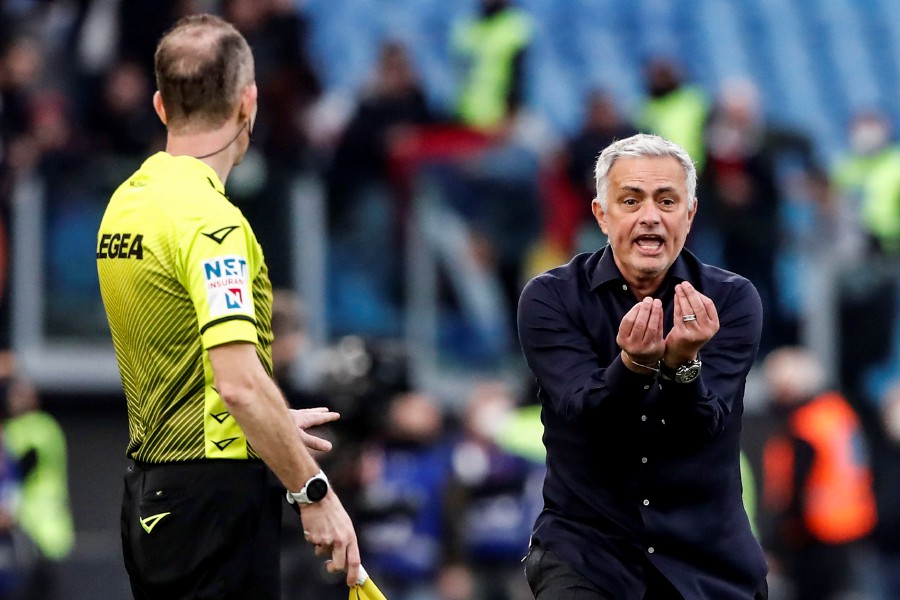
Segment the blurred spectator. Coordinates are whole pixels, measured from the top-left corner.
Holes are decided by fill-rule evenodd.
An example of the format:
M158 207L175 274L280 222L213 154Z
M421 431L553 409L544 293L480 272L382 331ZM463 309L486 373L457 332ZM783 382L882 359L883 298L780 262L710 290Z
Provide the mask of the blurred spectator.
M18 462L22 478L21 503L17 516L17 521L22 530L36 545L38 552L35 564L23 586L22 600L48 600L58 597L58 562L66 558L74 545L74 526L69 504L68 473L66 440L61 427L54 417L41 409L37 392L28 382L18 376L0 381L0 392L3 396L5 419L3 426L6 445Z
M760 350L761 357L775 346L796 342L796 326L781 307L781 294L776 265L782 250L781 204L785 201L784 187L779 180L779 164L789 153L797 155L807 171L813 166L811 143L800 135L770 126L764 122L758 89L754 83L745 79L732 79L724 82L719 91L705 130L706 166L700 177L698 195L703 206L695 226L694 236L714 235L722 254L723 267L750 279L759 291L766 315Z
M274 289L273 293L272 314L272 330L274 337L272 347L274 376L284 390L296 387L295 369L299 358L307 349L308 340L307 335L307 317L305 307L299 295L291 289ZM295 405L294 399L288 397L293 408L308 408L308 405Z
M889 600L900 598L900 382L894 382L882 397L880 435L876 436L876 444L873 454L873 462L876 500L878 508L878 520L874 537L879 556L879 570L881 581L881 600Z
M900 145L892 140L891 123L883 113L867 110L857 114L849 124L847 153L836 161L831 170L831 190L856 217L852 221L860 224L865 241L864 254L868 261L864 270L853 265L839 273L841 357L841 380L855 400L875 403L865 386L863 375L871 366L890 357L894 347L894 328L897 317L898 284L893 266L900 253Z
M595 249L603 245L602 240L596 239L579 241L578 237L602 235L589 209L591 201L596 194L594 172L597 158L602 150L613 141L626 138L637 133L637 129L620 112L613 97L604 91L596 90L587 95L584 119L579 132L565 144L568 159L567 172L577 196L577 211L579 226L575 232L576 237L573 250L577 252Z
M257 121L254 126L254 138L268 159L278 166L301 167L308 163L307 149L306 116L307 112L323 91L318 76L307 51L308 39L308 21L298 8L298 3L291 0L222 0L223 17L238 28L253 48L260 102Z
M812 229L813 234L807 239L809 251L829 262L833 268L841 268L856 263L864 256L867 246L866 236L861 225L859 212L852 207L836 184L832 180L827 170L817 166L807 173L806 182L807 198L814 203L815 215L815 223Z
M365 193L365 189L372 186L383 188L388 184L389 173L388 156L392 141L400 137L411 128L433 120L420 79L403 44L396 41L385 41L380 48L377 64L369 82L363 90L356 109L341 138L328 172L328 179L331 220L338 228L355 225L345 223L362 204L356 197Z
M97 58L102 72L111 67L114 61L118 58L143 66L148 77L153 78L153 57L160 38L182 15L183 0L133 0L111 3L98 0L86 0L89 6L82 29L81 53L83 60L86 56L85 44L95 44L99 42L96 38L111 36L115 42L111 55ZM104 13L112 8L115 12L115 18L112 23Z
M3 101L0 105L0 131L6 146L12 138L25 132L27 125L28 99L35 90L41 70L41 51L37 40L24 34L6 40L0 50L0 95Z
M705 162L705 150L703 140L703 133L708 111L708 100L705 92L698 86L685 83L681 69L674 59L665 57L657 57L647 62L644 72L644 80L647 97L639 108L636 124L642 132L657 134L682 146L695 161L698 173L702 173Z
M825 600L837 598L856 587L862 545L872 532L876 522L876 510L872 487L872 475L862 429L857 415L839 392L827 389L824 371L811 352L796 347L782 347L771 352L764 362L764 373L770 389L772 405L779 416L779 427L766 443L763 460L764 494L765 507L773 514L773 527L766 544L793 584L795 600Z
M445 508L444 499L450 471L450 448L444 437L443 416L434 398L422 392L410 392L394 396L382 418L382 438L365 449L361 458L361 481L360 512L356 517L362 551L362 562L385 595L392 600L423 600L436 598L435 586L442 559Z
M848 134L849 152L837 161L832 172L833 181L860 215L862 224L869 236L871 249L877 253L896 256L900 251L900 145L892 141L891 123L885 115L876 111L865 111L856 115L851 121Z
M603 149L614 141L632 136L638 131L620 112L614 98L609 93L599 90L594 90L586 96L584 119L580 129L576 135L568 141L566 149L568 154L568 174L586 208L596 193L596 189L594 170L598 156ZM585 214L590 214L589 210L585 209Z
M119 60L105 73L97 101L92 103L88 121L97 149L103 155L131 157L146 156L155 145L160 149L164 146L165 129L155 114L150 101L155 88L143 67L131 60Z
M853 406L858 408L875 407L879 399L872 396L869 384L873 365L882 364L892 356L895 335L897 283L892 266L869 260L871 243L861 223L858 208L853 206L826 170L817 167L806 178L808 197L814 204L814 220L803 249L808 257L807 270L802 284L820 313L804 325L808 332L832 332L841 343L822 348L823 359L837 367L841 389ZM866 261L866 268L859 268Z
M463 124L480 129L493 129L499 126L522 105L524 96L525 56L532 39L532 24L529 16L522 10L512 6L510 0L481 0L479 14L455 25L452 33L451 50L459 64L460 88L457 115Z
M252 144L242 163L229 180L229 194L253 226L265 251L273 286L288 287L291 282L291 195L298 177L308 174L316 163L308 142L308 113L321 94L321 84L308 53L308 23L298 4L290 0L222 0L221 15L240 31L253 49L259 98L259 107L252 134Z
M13 36L10 32L5 31L7 24L3 23L3 33L10 33L9 37L0 37L0 348L8 348L11 342L9 316L10 307L7 294L7 277L9 236L8 231L11 214L11 198L17 174L32 167L35 153L27 135L29 119L29 105L38 83L42 60L40 47L35 39L22 35Z
M0 183L0 191L4 197L10 193L13 173L33 167L36 160L34 146L28 135L31 121L31 106L33 97L37 93L44 60L44 56L39 41L26 35L20 35L9 40L3 45L0 57L0 169Z
M421 83L404 46L400 42L388 41L381 46L378 61L370 82L363 91L359 103L340 140L327 172L329 224L334 246L332 318L341 334L350 331L380 335L397 335L401 322L399 312L402 298L400 272L404 220L401 203L390 187L389 155L392 145L410 132L413 127L430 122L432 118Z
M469 566L474 573L476 583L473 597L482 600L512 600L526 596L529 592L521 567L522 557L527 553L530 525L539 514L542 504L541 488L544 472L543 463L533 462L504 450L496 442L510 419L514 418L515 400L508 386L498 381L485 381L474 386L465 410L461 435L454 445L452 458L453 474L447 494L449 560L451 564Z
M504 126L485 148L462 157L429 165L423 172L423 188L432 193L428 202L423 203L424 215L422 226L424 235L445 266L447 282L444 308L449 339L455 340L458 359L487 366L505 357L511 348L515 330L515 309L523 284L526 255L541 235L542 219L538 186L539 176L554 143L539 116L522 109L511 116Z

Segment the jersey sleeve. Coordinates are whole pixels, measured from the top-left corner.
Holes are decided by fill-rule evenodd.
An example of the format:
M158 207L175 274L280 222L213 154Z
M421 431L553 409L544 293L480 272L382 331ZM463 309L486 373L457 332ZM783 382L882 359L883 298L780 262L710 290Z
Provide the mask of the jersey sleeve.
M194 304L203 345L205 349L231 342L244 342L257 343L258 338L252 290L253 280L260 268L261 257L256 250L257 243L254 234L245 220L235 217L231 223L221 221L202 224L186 236L180 248L179 275Z

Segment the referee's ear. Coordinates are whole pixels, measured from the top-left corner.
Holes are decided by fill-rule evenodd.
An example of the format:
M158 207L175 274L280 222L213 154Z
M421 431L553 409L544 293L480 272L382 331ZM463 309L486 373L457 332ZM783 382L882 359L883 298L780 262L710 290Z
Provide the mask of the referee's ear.
M257 84L253 83L244 88L241 93L238 115L239 122L248 122L252 126L251 122L255 116L257 108L258 91Z
M160 92L156 91L153 96L153 105L156 112L158 116L164 125L167 125L167 118L165 109Z

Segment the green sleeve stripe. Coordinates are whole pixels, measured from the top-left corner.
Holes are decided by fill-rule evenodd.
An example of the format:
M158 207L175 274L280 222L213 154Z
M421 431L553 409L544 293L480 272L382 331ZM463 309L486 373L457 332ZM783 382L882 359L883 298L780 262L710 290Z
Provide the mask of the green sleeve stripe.
M200 329L200 335L204 334L210 327L229 321L236 320L241 320L251 322L255 327L256 323L256 320L250 316L244 315L234 315L219 318L208 322Z

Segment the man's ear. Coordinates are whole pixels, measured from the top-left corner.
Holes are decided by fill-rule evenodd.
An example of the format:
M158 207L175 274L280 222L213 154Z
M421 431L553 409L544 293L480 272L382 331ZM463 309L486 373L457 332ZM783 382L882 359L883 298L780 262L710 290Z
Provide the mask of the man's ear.
M164 125L167 125L167 118L165 108L163 104L160 92L156 91L153 96L152 102L156 113Z
M608 236L606 218L606 212L604 211L598 198L593 198L591 208L592 212L602 232Z
M689 232L693 221L698 209L698 200L695 196L692 207L688 214L688 230Z
M240 123L249 122L255 115L257 107L258 91L257 85L254 83L242 89L240 100L238 115ZM249 123L250 127L254 124Z

